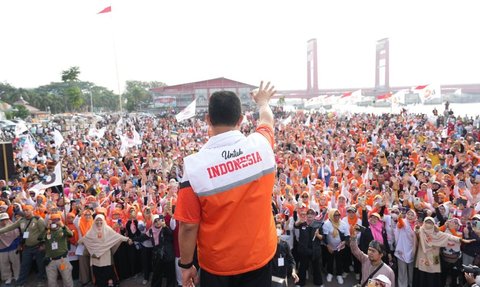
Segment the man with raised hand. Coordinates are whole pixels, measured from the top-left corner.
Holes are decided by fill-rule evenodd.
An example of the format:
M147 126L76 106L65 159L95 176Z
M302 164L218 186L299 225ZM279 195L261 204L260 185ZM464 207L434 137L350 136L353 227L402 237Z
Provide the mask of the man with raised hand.
M271 260L275 254L277 242L276 231L271 209L271 200L275 175L273 114L268 103L276 91L268 82L265 87L261 81L259 89L251 92L252 97L259 109L259 123L255 132L245 137L239 130L243 119L240 100L235 93L228 91L217 91L210 96L206 121L210 130L210 138L199 152L184 158L184 175L180 188L175 216L180 223L179 235L180 253L179 265L182 269L182 286L187 287L193 286L198 281L196 268L193 264L194 253L197 246L199 264L202 271L200 275L200 285L209 287L224 286L271 286Z

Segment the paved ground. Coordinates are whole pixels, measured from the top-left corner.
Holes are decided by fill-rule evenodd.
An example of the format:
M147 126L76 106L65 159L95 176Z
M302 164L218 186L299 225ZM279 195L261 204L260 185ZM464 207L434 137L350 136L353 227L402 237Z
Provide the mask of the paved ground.
M324 286L327 287L340 287L338 286L347 287L351 287L357 283L355 277L353 273L350 273L346 279L343 285L339 285L334 277L331 283L327 283L324 275ZM140 276L137 278L132 278L122 281L120 284L121 287L139 287L150 286L150 284L142 285L142 277ZM37 281L36 283L35 278L32 274L30 281L24 286L29 287L36 287ZM307 283L306 287L311 287L315 286L312 282L311 275ZM61 281L58 282L58 287L63 287ZM295 286L291 281L289 286ZM2 287L9 285L2 284ZM91 284L87 287L93 287ZM78 283L76 286L81 287ZM44 286L47 287L45 282ZM9 286L14 286L13 284Z

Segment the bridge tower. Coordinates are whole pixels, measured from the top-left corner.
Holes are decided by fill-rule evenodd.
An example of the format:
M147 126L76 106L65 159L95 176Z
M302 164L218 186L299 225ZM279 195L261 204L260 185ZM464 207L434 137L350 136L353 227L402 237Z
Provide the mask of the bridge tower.
M375 91L388 91L390 87L389 86L389 38L383 38L385 39L378 40L376 44L376 52L375 75Z
M316 39L312 39L307 42L307 94L310 98L318 93L318 80L317 57L317 44Z

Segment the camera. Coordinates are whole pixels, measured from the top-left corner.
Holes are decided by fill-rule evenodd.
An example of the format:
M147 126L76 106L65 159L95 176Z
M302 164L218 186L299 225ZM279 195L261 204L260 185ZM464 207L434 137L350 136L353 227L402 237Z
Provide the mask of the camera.
M462 272L474 274L472 275L476 276L480 275L480 267L472 265L462 265Z
M356 224L355 229L361 232L364 232L366 229L366 227L362 225Z

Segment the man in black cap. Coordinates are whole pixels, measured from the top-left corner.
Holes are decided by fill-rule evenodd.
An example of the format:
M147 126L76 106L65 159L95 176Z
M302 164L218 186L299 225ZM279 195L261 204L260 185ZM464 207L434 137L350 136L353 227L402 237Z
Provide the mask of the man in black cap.
M385 248L383 244L375 240L370 242L368 250L368 254L363 253L359 248L357 244L355 239L356 235L356 231L355 229L351 235L350 246L352 253L361 263L362 267L362 271L361 286L367 286L368 280L382 274L388 277L392 283L391 287L395 287L395 275L392 269L388 265L383 263L382 258L385 252Z
M297 249L299 260L299 280L298 285L303 287L306 283L306 275L310 262L312 265L313 280L315 285L323 285L323 281L321 273L321 243L323 239L323 235L321 233L321 223L315 220L316 213L313 209L309 209L306 213L306 218L300 217L298 219L294 226L298 229L299 237Z

